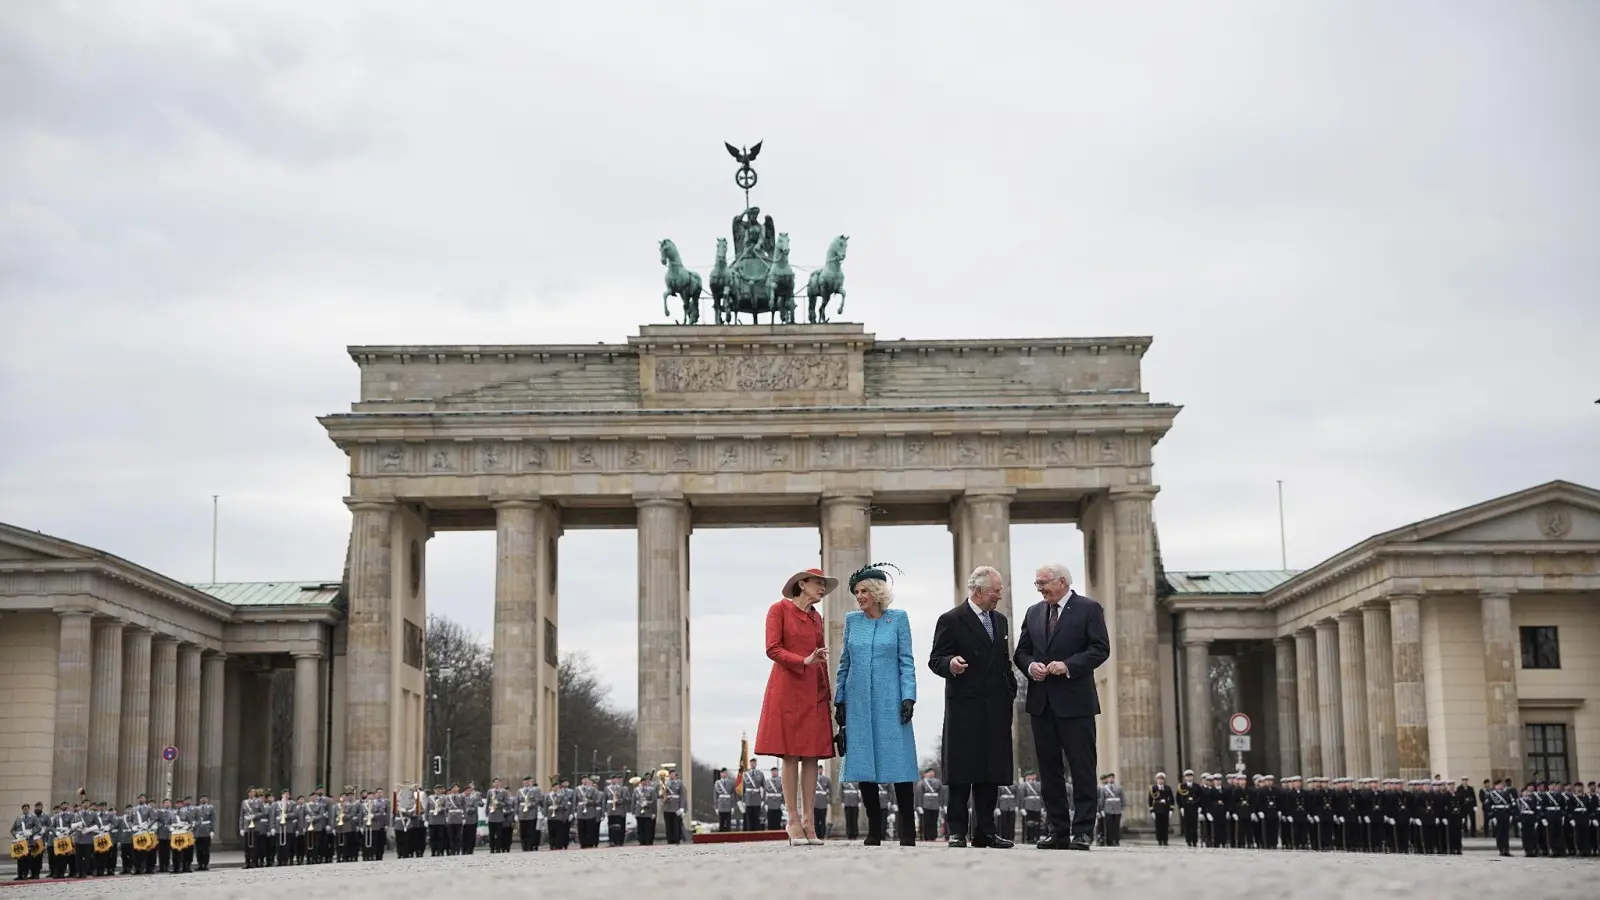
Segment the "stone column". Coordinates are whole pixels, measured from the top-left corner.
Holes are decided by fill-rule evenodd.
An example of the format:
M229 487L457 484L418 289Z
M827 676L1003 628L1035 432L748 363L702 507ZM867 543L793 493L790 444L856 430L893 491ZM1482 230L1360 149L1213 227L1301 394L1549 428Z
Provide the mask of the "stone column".
M1523 757L1520 744L1521 722L1516 677L1519 644L1511 613L1511 596L1504 592L1484 592L1480 596L1483 641L1485 648L1486 724L1489 753L1489 779L1520 778L1523 773Z
M999 571L1004 583L1004 590L996 608L1007 620L1013 632L1017 631L1018 624L1013 614L1012 600L1014 591L1011 574L1010 511L1012 492L969 492L962 498L966 509L964 521L970 566L968 570L960 573L962 589L952 601L956 605L964 601L964 589L965 581L971 570L981 566L989 566Z
M314 652L298 652L293 654L295 679L292 744L292 789L296 795L310 794L317 784L319 723L320 719L320 675L321 655Z
M224 795L222 773L224 754L225 700L226 654L213 652L203 657L200 681L200 705L201 709L198 754L198 788L196 796L206 795L216 804L221 804Z
M120 725L118 787L120 795L114 799L124 805L135 800L139 794L153 794L155 786L148 783L151 685L151 648L153 633L148 630L130 626L125 629Z
M102 800L115 805L120 795L117 784L119 760L123 634L123 624L119 621L95 623L92 636L93 657L90 714L87 794L91 801Z
M1345 766L1341 679L1338 627L1335 621L1328 619L1314 624L1317 648L1318 717L1321 734L1323 775L1330 778L1345 774L1342 770Z
M684 625L682 581L683 552L687 513L686 503L678 497L636 498L638 550L638 698L637 765L644 771L652 771L664 762L677 762L681 768L688 757L685 735Z
M241 659L236 656L225 663L222 708L222 756L220 797L213 795L217 808L236 815L244 795L243 775L241 771L243 716L242 674L239 663ZM231 834L225 831L220 835L228 845L238 841L236 828Z
M350 591L347 619L348 656L346 710L346 780L361 787L390 784L391 704L394 700L391 539L395 510L393 502L346 500L353 516L349 571Z
M1341 691L1345 774L1351 777L1364 777L1372 774L1370 751L1370 732L1367 708L1367 679L1362 615L1357 609L1341 613L1336 619L1339 645Z
M93 644L92 612L86 610L61 610L59 640L52 800L76 800L77 789L86 786L89 767L89 741L92 685L91 680Z
M1369 735L1370 775L1379 778L1398 776L1395 734L1395 699L1393 673L1393 652L1388 603L1378 602L1362 607Z
M1429 777L1431 761L1420 625L1420 598L1415 596L1395 596L1390 598L1390 619L1392 640L1396 746L1399 777L1407 780Z
M176 744L180 752L174 767L174 798L195 797L198 792L198 780L200 757L201 673L201 648L191 644L182 644L178 651L176 706Z
M844 617L856 606L847 583L849 575L870 563L871 523L871 497L863 494L824 495L821 502L821 566L824 573L840 579L840 585L823 600L828 645L831 651L828 679L832 691L842 640ZM836 757L828 761L827 770L831 787L830 821L843 822L841 759Z
M153 639L152 652L151 690L147 780L151 802L157 805L166 794L167 763L162 759L163 748L176 743L178 645L176 639L166 635L158 635Z
M1286 775L1295 773L1299 768L1299 738L1297 704L1298 696L1295 646L1292 637L1279 637L1274 639L1277 701L1276 710L1279 751L1278 770Z
M1111 661L1116 667L1116 703L1120 765L1117 776L1125 784L1151 785L1155 772L1162 769L1162 721L1157 659L1157 630L1155 616L1154 545L1151 509L1156 489L1148 486L1111 491L1114 549L1115 606ZM1143 804L1134 803L1125 813L1128 821L1143 822L1149 818Z
M1183 643L1186 673L1186 730L1189 758L1187 766L1199 772L1212 772L1217 758L1212 743L1213 727L1212 694L1211 690L1209 640L1187 640Z
M538 744L537 726L539 645L543 631L537 611L536 584L536 518L539 502L532 499L509 499L495 503L497 526L494 638L493 650L495 662L492 675L491 776L514 780L534 771Z
M1305 779L1320 774L1323 768L1323 751L1319 718L1319 702L1317 676L1318 665L1315 633L1308 629L1294 633L1296 657L1297 708L1299 717L1300 772Z

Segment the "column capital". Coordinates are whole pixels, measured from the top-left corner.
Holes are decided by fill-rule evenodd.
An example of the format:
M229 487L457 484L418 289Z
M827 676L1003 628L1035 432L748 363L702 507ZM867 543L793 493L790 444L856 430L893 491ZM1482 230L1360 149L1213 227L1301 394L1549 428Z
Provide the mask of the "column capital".
M1294 642L1294 635L1292 634L1274 637L1272 641L1274 645L1281 646L1292 645Z
M127 624L121 619L114 617L97 617L93 623L93 627L97 629L123 629Z
M178 644L182 642L177 637L160 632L153 632L152 639L152 643L167 643Z
M1312 627L1314 631L1333 630L1337 628L1337 621L1332 617L1328 617L1315 622Z
M986 501L1011 503L1017 492L1015 488L1003 487L995 487L993 488L978 488L968 489L963 492L959 499L967 502Z
M204 650L203 661L212 661L225 663L231 658L227 652L219 650Z
M344 504L353 512L395 512L398 507L398 502L391 498L344 497Z
M822 492L820 503L824 506L840 504L852 504L868 505L874 500L870 491L855 491L831 490Z
M681 508L687 504L682 494L670 493L638 493L633 495L635 507L670 507Z
M490 506L495 509L539 508L543 502L539 495L490 495L489 500Z
M310 659L319 661L325 658L325 654L321 651L311 650L301 650L290 652L291 657L297 660L304 659Z
M1492 588L1480 589L1477 593L1481 599L1501 599L1510 600L1516 593L1514 589Z
M1159 486L1151 485L1124 485L1110 487L1107 491L1112 501L1124 501L1139 500L1152 501L1160 491Z
M85 607L66 607L53 610L59 617L64 619L86 617L92 618L96 612L93 609Z
M1335 620L1359 620L1362 614L1359 606L1354 608L1346 609L1340 612L1335 615Z
M1180 643L1186 647L1204 647L1208 648L1214 641L1208 638L1201 638L1185 637Z

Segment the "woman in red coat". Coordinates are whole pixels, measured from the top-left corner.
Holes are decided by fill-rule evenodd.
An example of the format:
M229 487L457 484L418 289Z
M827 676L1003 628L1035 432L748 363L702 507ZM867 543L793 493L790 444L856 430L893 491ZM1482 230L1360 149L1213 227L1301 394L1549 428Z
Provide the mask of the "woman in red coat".
M782 757L782 790L788 817L786 828L791 844L820 844L811 815L820 761L834 756L829 710L831 698L827 674L828 654L822 617L813 607L838 584L838 579L824 576L819 569L809 569L792 575L783 587L783 597L769 608L766 620L766 651L773 664L765 692L754 751L757 755Z

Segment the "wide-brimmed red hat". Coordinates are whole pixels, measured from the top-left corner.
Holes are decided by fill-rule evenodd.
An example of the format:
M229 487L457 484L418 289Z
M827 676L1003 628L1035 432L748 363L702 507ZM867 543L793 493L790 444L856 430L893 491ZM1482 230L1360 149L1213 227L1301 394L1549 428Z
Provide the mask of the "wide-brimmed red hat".
M796 587L799 582L807 578L817 578L824 583L824 597L839 585L839 579L826 575L818 568L810 568L796 573L790 576L783 587L782 596L787 597L799 596Z

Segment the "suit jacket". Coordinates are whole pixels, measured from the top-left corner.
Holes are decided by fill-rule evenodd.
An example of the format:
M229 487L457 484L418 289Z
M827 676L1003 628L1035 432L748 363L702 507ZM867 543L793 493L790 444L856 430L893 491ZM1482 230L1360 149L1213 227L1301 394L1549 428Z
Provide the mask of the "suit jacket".
M1041 600L1026 610L1013 660L1027 682L1026 709L1032 716L1049 712L1060 718L1094 716L1102 712L1092 672L1108 659L1110 650L1103 608L1091 598L1070 591L1061 601L1055 630L1046 638L1047 603ZM1049 663L1055 661L1066 662L1067 676L1049 675L1042 681L1034 681L1026 675L1032 662Z
M1009 659L1010 632L1008 619L997 611L989 613L995 636L991 639L969 600L964 600L941 615L936 622L928 664L930 670L945 680L945 710L941 770L950 784L1008 784L1013 776L1012 732L1013 704L1018 687ZM952 675L949 662L958 655L969 665L962 675Z

